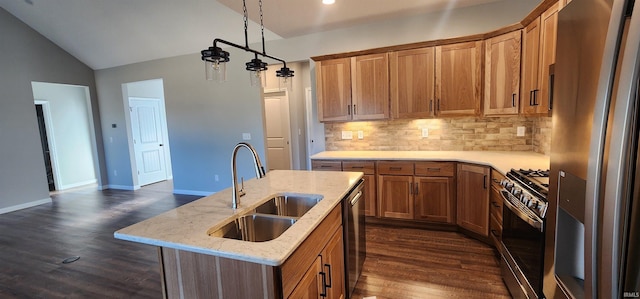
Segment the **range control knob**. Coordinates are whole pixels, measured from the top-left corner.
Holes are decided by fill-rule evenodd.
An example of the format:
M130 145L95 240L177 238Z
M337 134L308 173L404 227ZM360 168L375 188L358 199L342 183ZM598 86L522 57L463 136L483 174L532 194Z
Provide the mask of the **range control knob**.
M512 188L511 191L512 194L516 196L517 196L522 193L522 190L521 189L516 187L517 188Z

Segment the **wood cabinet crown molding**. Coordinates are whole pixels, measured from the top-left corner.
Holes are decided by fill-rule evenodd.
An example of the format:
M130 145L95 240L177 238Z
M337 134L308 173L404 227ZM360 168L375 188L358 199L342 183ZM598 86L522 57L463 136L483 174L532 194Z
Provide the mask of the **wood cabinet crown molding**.
M450 38L419 42L400 45L396 45L356 51L323 55L309 57L316 62L326 60L344 58L364 55L384 53L398 51L453 44L458 43L476 41L487 39L506 33L524 28L529 24L534 21L548 9L560 1L558 0L544 0L529 13L521 22L506 26L490 32L459 37Z

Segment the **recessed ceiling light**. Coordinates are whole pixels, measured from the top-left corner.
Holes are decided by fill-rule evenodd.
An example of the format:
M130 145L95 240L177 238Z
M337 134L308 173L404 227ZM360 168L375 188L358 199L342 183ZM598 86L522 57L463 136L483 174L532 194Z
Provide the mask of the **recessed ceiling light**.
M335 2L335 0L322 0L322 3L326 5L334 4Z

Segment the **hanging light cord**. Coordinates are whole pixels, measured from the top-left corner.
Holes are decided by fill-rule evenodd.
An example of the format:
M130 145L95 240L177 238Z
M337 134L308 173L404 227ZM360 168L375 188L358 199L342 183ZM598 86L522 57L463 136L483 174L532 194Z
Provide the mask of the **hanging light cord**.
M260 19L261 32L262 44L263 49L263 53L266 54L265 42L264 37L264 32L263 17L262 0L259 0Z
M248 14L246 4L246 0L243 0L243 16L244 26L245 44L245 48L249 48L248 39Z

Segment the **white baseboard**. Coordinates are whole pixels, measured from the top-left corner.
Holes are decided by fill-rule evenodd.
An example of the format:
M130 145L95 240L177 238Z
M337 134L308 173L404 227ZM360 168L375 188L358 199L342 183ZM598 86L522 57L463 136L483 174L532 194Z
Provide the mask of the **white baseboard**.
M0 214L3 214L31 207L52 202L52 200L49 196L49 198L41 199L42 200L33 201L21 204L8 207L0 209Z
M126 190L132 191L136 190L135 187L136 186L120 185L106 185L105 188L106 189ZM139 187L138 188L139 190Z
M66 190L74 188L83 186L97 183L97 180L95 179L91 179L93 180L89 180L75 183L58 186L57 185L57 190L59 191Z
M173 192L175 194L189 195L202 196L208 196L214 194L215 192L200 191L194 190L188 190L178 189L174 189Z

